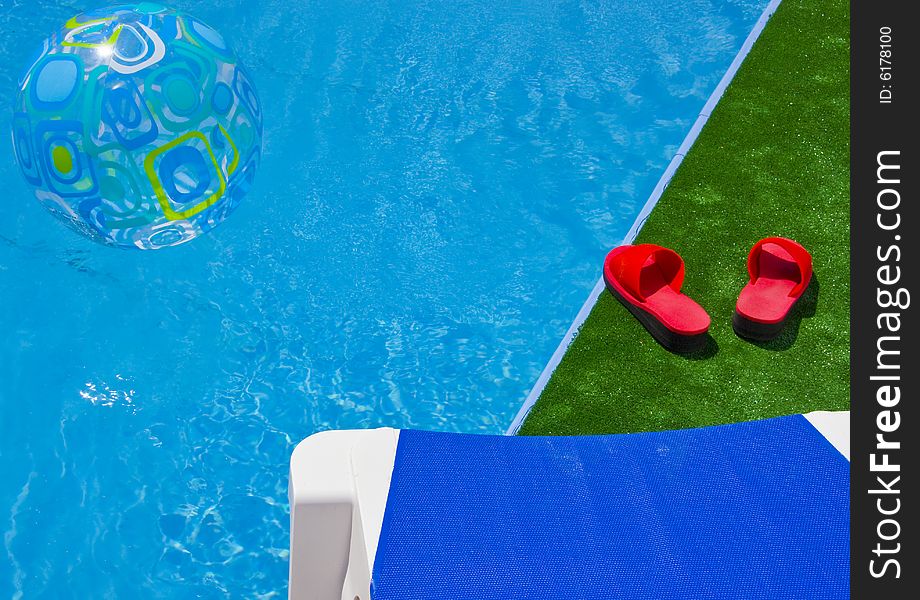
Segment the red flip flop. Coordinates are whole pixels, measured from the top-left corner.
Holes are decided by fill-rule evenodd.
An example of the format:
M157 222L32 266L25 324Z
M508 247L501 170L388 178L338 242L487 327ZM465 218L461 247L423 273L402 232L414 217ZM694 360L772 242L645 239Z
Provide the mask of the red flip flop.
M685 273L684 261L674 250L651 244L621 246L612 250L606 257L603 274L607 289L629 310L659 343L667 349L676 352L692 352L700 350L705 346L710 317L702 307L680 291Z
M784 327L793 308L804 294L812 280L812 257L804 247L790 239L778 237L768 237L757 242L750 251L747 264L750 280L739 295L732 321L734 330L739 336L756 341L769 341L778 336Z

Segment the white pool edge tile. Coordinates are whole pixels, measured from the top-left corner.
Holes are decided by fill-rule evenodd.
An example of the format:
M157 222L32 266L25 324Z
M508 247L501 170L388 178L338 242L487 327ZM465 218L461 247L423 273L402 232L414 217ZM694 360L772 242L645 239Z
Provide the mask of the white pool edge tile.
M720 81L711 94L690 130L667 167L621 243L628 244L633 242L662 195L686 155L695 142L712 112L768 22L780 4L782 0L771 0L767 5ZM541 394L580 328L590 313L605 287L602 276L592 290L526 398L508 429L505 435L515 435L523 424L527 416Z

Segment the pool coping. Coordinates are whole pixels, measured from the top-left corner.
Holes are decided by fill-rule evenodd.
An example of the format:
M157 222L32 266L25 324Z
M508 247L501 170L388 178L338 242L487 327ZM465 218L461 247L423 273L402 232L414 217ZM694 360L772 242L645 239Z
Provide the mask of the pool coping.
M668 165L622 241L621 244L629 244L634 241L685 157L693 145L721 98L768 22L783 0L770 0L758 19L723 76L704 105L691 128ZM605 287L602 275L593 288L521 406L514 419L506 431L505 435L515 435L521 427L546 386L581 327L594 307Z

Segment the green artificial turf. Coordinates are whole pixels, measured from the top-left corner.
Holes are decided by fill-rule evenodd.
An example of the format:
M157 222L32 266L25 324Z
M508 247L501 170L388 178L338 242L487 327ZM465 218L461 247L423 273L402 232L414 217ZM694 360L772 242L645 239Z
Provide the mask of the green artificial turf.
M710 348L696 356L686 357L666 352L618 302L604 292L525 422L520 434L556 435L646 431L701 426L819 410L846 410L849 406L849 13L847 0L784 0L759 38L641 232L636 243L651 242L675 249L686 260L685 292L705 307L712 317ZM752 244L764 236L793 237L812 252L817 283L797 308L796 318L779 339L765 345L740 340L733 332L730 321L737 295L746 282L746 256Z

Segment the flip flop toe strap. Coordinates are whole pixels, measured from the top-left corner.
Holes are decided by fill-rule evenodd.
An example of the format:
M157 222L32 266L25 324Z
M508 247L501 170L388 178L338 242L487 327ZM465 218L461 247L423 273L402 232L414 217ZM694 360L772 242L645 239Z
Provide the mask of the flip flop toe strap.
M676 292L680 291L685 276L685 267L682 258L673 250L653 244L640 244L631 247L622 253L615 266L615 275L621 284L639 300L644 301L646 296L642 293L642 279L643 269L649 258L653 260L670 287Z
M760 240L753 246L749 254L747 266L751 282L755 281L759 277L760 257L765 244L774 244L784 249L792 258L799 270L799 280L796 286L791 289L788 295L794 297L802 293L810 281L812 273L812 258L809 252L802 246L791 239L779 237L769 237Z

